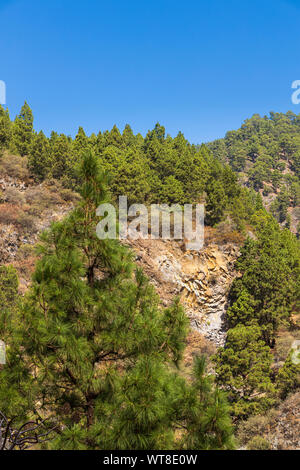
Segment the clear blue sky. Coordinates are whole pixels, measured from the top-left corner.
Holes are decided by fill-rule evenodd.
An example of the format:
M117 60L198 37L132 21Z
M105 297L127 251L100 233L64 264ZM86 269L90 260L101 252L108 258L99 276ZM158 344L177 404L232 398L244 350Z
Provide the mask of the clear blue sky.
M52 129L73 135L81 124L88 133L111 128L115 122L121 128L128 122L135 131L143 134L159 120L173 136L181 129L188 139L196 143L223 136L227 130L238 128L243 120L255 113L265 114L272 110L285 112L290 109L300 114L300 105L296 106L291 103L291 82L300 78L300 0L180 0L84 0L0 0L1 35L0 40L1 59L0 78L7 83L7 105L13 117L26 99L34 110L36 131L42 129L48 134Z

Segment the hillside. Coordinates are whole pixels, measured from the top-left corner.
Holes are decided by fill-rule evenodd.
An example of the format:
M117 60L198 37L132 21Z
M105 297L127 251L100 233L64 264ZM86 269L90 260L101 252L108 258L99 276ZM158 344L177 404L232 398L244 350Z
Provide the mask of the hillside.
M37 412L60 420L60 432L53 444L54 448L142 448L146 446L192 448L299 448L297 418L293 418L293 407L298 410L299 365L292 360L291 349L299 337L299 307L300 257L299 242L293 234L264 209L257 187L242 187L230 167L213 156L207 147L195 148L180 133L173 140L158 123L145 137L135 135L127 125L122 134L117 128L87 137L81 128L75 139L54 133L49 138L33 131L33 115L26 103L13 123L5 110L0 118L2 153L0 164L1 199L0 204L0 277L2 314L0 324L0 335L8 344L8 366L1 370L0 407L8 416L17 410L23 420ZM96 208L100 203L125 194L133 202L160 202L169 203L204 202L206 207L205 245L201 251L187 251L183 242L172 240L127 240L122 244L115 240L99 241L96 237ZM278 196L287 185L284 177L278 187ZM288 161L292 172L296 161L292 155ZM145 399L149 414L144 415ZM202 355L206 357L207 369L202 361ZM220 399L220 414L215 402ZM119 436L120 424L124 432Z
M261 194L265 205L281 224L288 227L295 233L300 234L300 116L289 111L285 114L271 112L269 116L255 115L244 122L240 129L227 132L225 138L216 140L208 144L214 155L220 161L228 163L237 174L242 184L257 191Z
M186 252L183 243L160 240L148 240L126 241L130 248L134 250L136 263L141 266L155 288L164 306L170 306L175 295L180 295L183 304L191 326L186 342L186 348L183 359L182 372L189 376L195 355L204 354L211 359L220 346L224 346L228 327L226 315L230 302L229 296L232 284L238 273L236 266L245 238L221 226L220 228L206 228L204 249L200 253ZM2 201L0 205L0 229L2 234L1 255L1 264L15 266L19 277L19 294L24 296L31 284L31 277L37 260L34 248L40 232L56 220L60 219L71 210L78 199L76 193L63 189L60 185L40 184L35 183L24 166L26 158L7 155L1 161L1 179ZM259 414L239 425L236 432L241 446L252 448L268 447L284 449L289 448L299 448L297 419L290 420L290 416L294 416L298 395L291 395L287 402L283 401L279 408L271 409L267 419ZM292 345L298 337L298 331L282 326L274 351L274 367L282 367ZM214 363L210 361L210 369L214 370ZM262 433L265 438L259 440ZM7 220L7 214L12 215ZM257 431L259 425L261 430Z

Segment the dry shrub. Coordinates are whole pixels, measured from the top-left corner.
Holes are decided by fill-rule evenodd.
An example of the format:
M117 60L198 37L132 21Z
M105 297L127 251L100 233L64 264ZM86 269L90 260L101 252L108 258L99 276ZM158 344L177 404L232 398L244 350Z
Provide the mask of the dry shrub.
M205 234L204 239L205 237L205 243L209 244L210 243L214 241L216 237L216 229L212 227L207 227L209 226L205 227Z
M34 245L26 244L22 244L17 251L15 260L13 264L18 272L19 277L23 277L28 280L30 279L34 271L36 262L35 247Z
M183 358L183 364L186 371L190 370L193 365L194 360L194 356L198 355L199 356L204 355L209 358L211 356L216 353L216 348L214 344L208 340L201 334L198 331L191 329L187 337L187 342Z
M10 187L6 189L4 196L7 202L11 204L20 205L20 206L24 204L25 200L24 193L20 191L13 187Z
M37 228L36 219L37 218L32 215L24 212L21 212L19 216L17 221L17 225L25 232L27 233L31 233L35 232Z
M19 262L23 262L25 260L35 256L35 248L33 245L27 244L22 244L19 248L17 252L16 258Z
M232 230L232 229L223 225L221 225L215 228L213 227L205 227L205 244L208 245L211 243L216 243L214 244L222 245L230 243L235 244L239 246L243 244L245 240L245 236L240 232L236 230Z
M11 224L16 225L18 221L21 211L18 207L12 204L5 203L0 205L0 224L6 225L10 225Z
M245 421L241 423L238 429L237 436L240 444L245 445L250 441L256 436L265 432L270 422L268 416L263 416L257 415L259 416L254 416Z
M300 207L296 207L292 210L292 213L293 217L297 218L295 219L300 219Z
M62 188L59 193L62 199L66 202L77 202L80 198L79 194L77 193L76 193L70 189L66 188Z
M37 187L29 188L25 193L26 202L31 205L37 204L41 207L41 211L47 208L51 205L61 204L62 202L61 198L60 198L59 194L49 191L41 185Z
M37 204L32 204L27 206L26 208L26 212L30 215L36 217L40 217L45 208L46 207L42 204L41 204L35 203Z
M236 230L224 234L224 238L220 233L220 237L222 240L223 238L225 243L231 243L239 245L241 245L243 244L245 240L245 236L243 234Z
M13 225L17 227L23 231L23 232L30 233L34 232L36 229L36 218L30 214L23 211L17 206L12 204L5 203L0 205L0 224L7 225Z
M23 277L28 280L30 280L35 269L36 258L35 256L31 256L27 258L22 260L18 259L13 263L13 265L17 271L19 276L19 277Z
M27 158L13 155L4 154L0 160L0 174L6 176L21 180L26 182L30 180L30 176L27 167Z
M51 179L47 181L47 189L52 193L59 194L61 198L64 202L75 202L79 200L80 200L80 195L69 188L64 186L60 180Z

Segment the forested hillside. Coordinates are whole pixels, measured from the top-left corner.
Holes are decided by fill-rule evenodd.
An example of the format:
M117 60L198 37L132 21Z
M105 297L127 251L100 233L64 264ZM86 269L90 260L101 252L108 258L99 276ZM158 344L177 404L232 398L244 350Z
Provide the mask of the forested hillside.
M255 192L245 190L238 185L236 176L229 166L221 164L204 145L199 149L187 141L181 132L174 138L166 134L164 127L158 124L143 138L140 134L134 135L130 126L126 125L122 133L115 125L110 131L100 132L96 135L87 136L81 127L75 138L53 132L49 139L41 132L37 134L33 128L33 113L26 102L19 114L12 123L7 112L0 108L0 140L2 151L6 150L13 154L26 156L27 166L30 173L37 182L57 180L66 188L78 189L81 185L76 175L81 152L92 150L100 163L102 171L108 172L110 179L109 187L115 200L119 195L128 195L128 203L173 203L206 202L206 224L213 225L225 219L225 214L229 214L232 220L239 228L248 220L257 201Z
M266 206L279 222L292 229L294 233L300 233L300 122L300 116L289 111L285 114L271 112L269 116L254 115L251 119L247 119L238 131L228 131L224 139L219 139L207 145L219 161L229 164L239 177L240 181L248 187L253 188L261 194Z
M32 111L26 102L13 122L6 109L0 107L0 170L1 174L0 227L3 240L17 239L16 250L24 259L2 246L0 273L0 338L7 344L7 364L0 369L0 410L8 417L17 416L16 427L30 420L49 419L45 426L52 430L48 449L230 449L243 445L252 448L269 448L271 441L253 433L253 420L282 409L284 402L295 403L299 386L299 363L293 359L292 344L299 339L300 284L300 243L290 229L296 219L299 202L299 159L297 130L300 126L300 118L291 114L262 118L255 116L238 131L228 133L225 139L199 148L189 143L181 132L173 139L159 123L145 136L135 135L128 124L121 133L117 127L88 137L81 127L75 138L52 132L50 137L34 131ZM179 285L190 294L195 293L197 309L202 310L203 299L226 297L221 327L225 344L210 344L204 348L193 345L189 367L182 366L186 348L192 349L187 337L192 328L183 307L183 291L167 291L159 298L157 292L170 287L157 281L151 283L137 264L143 258L116 240L99 240L96 236L97 208L102 202L115 201L119 195L127 195L130 203L180 203L204 202L206 209L206 247L211 243L230 260L230 271L215 257L213 262L197 253L185 253L178 242L171 241L190 267ZM31 281L20 291L18 276L25 271L29 250L33 260ZM40 222L47 211L58 211L61 219L49 226ZM192 271L204 263L210 266L207 272ZM230 279L226 293L217 289ZM34 247L37 231L42 232L38 246ZM216 304L210 301L210 311L216 309ZM194 275L197 289L190 285ZM263 199L276 218L263 205ZM202 341L199 334L194 341Z

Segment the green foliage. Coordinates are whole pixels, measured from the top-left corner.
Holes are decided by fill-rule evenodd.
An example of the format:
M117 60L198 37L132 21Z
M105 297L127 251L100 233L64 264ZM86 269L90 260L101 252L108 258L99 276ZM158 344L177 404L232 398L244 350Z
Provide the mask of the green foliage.
M218 382L225 386L229 393L229 399L234 403L233 410L236 415L240 417L261 411L274 402L266 396L267 393L274 392L274 388L271 379L271 370L272 356L270 352L270 348L266 346L261 337L261 330L257 325L247 326L241 324L227 331L228 333L225 347L220 349L214 358Z
M288 214L288 209L290 202L290 196L286 190L282 190L273 203L271 207L271 211L275 217L277 217L278 221L281 223L287 220Z
M264 451L267 450L271 450L271 445L267 440L260 436L256 436L248 442L247 446L247 450L260 450Z
M0 339L4 341L10 338L13 332L14 328L14 315L16 307L17 302L18 286L18 279L16 271L12 266L0 266L0 309L1 313L0 320Z
M115 201L121 195L127 195L129 203L157 203L178 204L206 202L206 224L216 225L229 215L238 229L243 228L247 219L253 210L249 194L239 187L236 176L228 166L220 164L205 145L198 147L190 144L181 132L174 138L166 134L164 127L157 123L152 131L148 132L144 139L140 134L135 135L129 125L126 125L122 134L115 125L111 130L87 136L81 126L75 138L53 132L49 139L41 132L37 135L33 130L33 115L26 102L14 123L10 123L8 111L0 110L0 152L7 148L23 156L28 154L28 168L32 176L39 182L49 179L58 179L64 187L77 190L81 187L77 174L77 168L80 163L83 153L90 149L94 151L103 170L110 174L110 189ZM298 192L294 186L294 196Z
M226 197L224 188L221 182L217 180L213 179L207 184L206 191L207 191L206 208L206 216L205 220L208 225L214 225L218 223L222 220L226 206Z
M29 171L33 174L38 181L43 181L48 174L49 169L51 161L50 148L49 140L46 137L42 131L38 134L34 134L32 140L28 160L28 167Z
M85 133L83 128L81 127L79 127L78 132L73 143L73 150L75 155L81 155L81 154L89 149L89 140Z
M233 437L233 428L229 416L231 410L224 392L218 389L213 386L213 377L206 375L206 358L203 356L195 358L194 365L192 386L187 390L184 399L185 412L186 418L184 425L186 431L180 444L180 448L192 450L202 449L206 450L227 449L232 449L236 446Z
M230 305L227 312L228 333L225 347L220 349L215 358L217 378L219 383L225 385L229 392L229 398L234 404L233 409L235 414L240 417L263 411L274 403L276 393L283 397L290 391L296 388L298 382L296 366L288 362L278 373L275 379L271 369L272 360L271 349L275 344L277 332L280 326L288 326L293 312L299 308L300 262L299 242L287 229L281 230L275 220L263 210L259 209L252 218L253 226L256 230L256 239L247 239L235 266L240 275L235 280L232 285L229 297Z
M238 323L250 324L254 321L260 326L264 340L270 347L274 344L276 333L280 324L287 324L295 306L299 299L299 283L300 277L299 266L300 262L299 251L299 243L288 230L281 230L272 217L262 210L254 216L253 221L257 235L257 240L248 240L243 248L236 265L237 270L242 273L242 277L235 280L231 290L230 299L232 306L229 310L229 317L230 325L234 327Z
M292 361L292 351L286 360L284 364L279 370L276 379L277 388L279 395L281 399L285 399L289 393L296 391L300 384L300 362Z
M59 179L67 186L75 187L76 169L76 160L75 160L72 148L72 140L63 134L60 135L57 135L50 139L50 150L51 152L49 161L50 163L49 172L49 176L55 179Z
M26 101L21 109L20 114L16 118L13 125L13 145L17 152L22 156L28 155L30 150L33 134L33 115L29 106Z
M12 126L9 115L8 110L4 109L0 104L0 157L2 154L4 149L8 148L11 142L12 130Z
M196 368L195 385L189 386L176 370L183 352L188 321L177 299L167 308L163 309L153 288L141 270L133 265L131 252L116 240L99 240L96 235L97 216L96 209L101 203L109 201L105 176L99 169L99 161L88 151L81 162L80 176L82 200L66 219L55 224L42 235L38 251L39 256L31 287L22 303L16 329L8 351L8 363L0 373L0 408L8 415L17 414L20 418L42 416L57 420L60 431L50 448L63 449L166 449L175 447L175 431L178 425L184 426L186 441L205 448L228 448L232 435L228 408L223 394L214 388L212 383L207 387L203 369ZM188 411L185 401L186 394L192 402L194 413ZM60 140L56 135L53 146Z
M300 176L300 139L299 135L300 125L300 116L290 112L285 114L271 112L269 116L260 117L257 113L251 119L247 119L239 130L227 132L226 137L215 141L207 145L216 158L223 163L229 163L233 170L240 175L241 179L257 191L263 190L266 197L269 193L279 194L271 207L272 212L281 223L287 219L287 208L293 203L295 196L299 192Z

